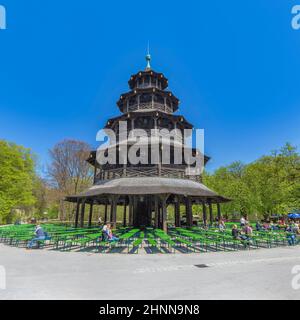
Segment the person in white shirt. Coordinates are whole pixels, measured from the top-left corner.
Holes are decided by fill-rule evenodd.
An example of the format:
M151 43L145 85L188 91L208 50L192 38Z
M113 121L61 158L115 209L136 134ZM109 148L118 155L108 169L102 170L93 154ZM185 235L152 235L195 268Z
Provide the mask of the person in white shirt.
M242 216L240 220L240 223L241 227L245 226L246 222L246 219Z

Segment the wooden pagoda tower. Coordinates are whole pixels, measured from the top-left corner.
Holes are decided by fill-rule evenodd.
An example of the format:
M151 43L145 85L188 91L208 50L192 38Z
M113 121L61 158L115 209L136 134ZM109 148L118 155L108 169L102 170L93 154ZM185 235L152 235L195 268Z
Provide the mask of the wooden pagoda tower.
M171 160L169 164L163 164L162 157L164 145L163 139L157 139L159 153L157 163L153 164L132 164L122 161L118 161L114 164L100 165L97 160L97 152L93 150L87 160L94 168L94 185L86 191L74 196L67 197L66 201L77 202L75 221L75 226L84 226L85 205L90 205L88 223L91 227L93 209L94 205L105 205L105 222L109 222L115 227L117 223L117 206L124 206L122 225L129 225L137 227L152 226L167 231L167 208L170 204L174 206L175 217L174 226L181 226L181 221L185 221L186 226L193 226L192 204L202 204L203 210L203 224L214 222L212 205L216 205L219 220L221 216L220 203L230 201L217 194L201 183L201 174L186 175L188 165L183 161L179 164L174 162L172 151L176 148L175 141L170 147ZM129 83L130 91L121 95L117 104L122 114L107 121L105 129L112 129L116 134L117 139L115 147L117 152L124 143L120 137L119 126L120 121L125 121L129 132L134 129L143 129L150 134L151 129L176 129L183 133L184 129L190 129L194 127L181 115L174 115L179 106L179 100L172 92L167 90L168 86L168 79L161 73L156 72L150 67L151 55L146 54L147 66L145 70L131 76ZM183 204L185 208L184 218L180 216L180 208ZM126 144L128 148L133 144L127 135ZM208 157L204 156L204 165L208 161ZM197 150L193 149L191 153L196 154Z

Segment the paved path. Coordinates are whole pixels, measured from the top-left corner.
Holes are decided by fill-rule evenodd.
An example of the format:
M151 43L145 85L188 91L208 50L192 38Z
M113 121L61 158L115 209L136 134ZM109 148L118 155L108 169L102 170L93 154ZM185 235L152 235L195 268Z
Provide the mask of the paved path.
M97 254L74 252L60 252L45 250L37 250L27 251L21 248L14 248L0 244L0 264L6 268L6 290L0 290L0 299L300 299L300 290L292 289L292 268L296 265L300 265L300 247L267 249L263 249L248 251L193 254L165 254L143 255L107 254ZM296 284L300 281L295 280Z

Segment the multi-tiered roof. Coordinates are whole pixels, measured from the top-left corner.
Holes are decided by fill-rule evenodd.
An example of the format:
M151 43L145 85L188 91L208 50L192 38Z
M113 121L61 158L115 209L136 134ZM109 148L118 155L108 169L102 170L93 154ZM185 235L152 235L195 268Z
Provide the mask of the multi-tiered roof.
M168 80L162 73L158 73L151 69L150 64L150 55L146 55L148 63L145 71L141 71L131 77L128 83L131 90L121 95L117 103L122 115L108 120L104 129L111 129L116 133L117 139L117 146L115 146L118 153L120 143L125 143L119 139L119 125L120 121L126 121L128 132L134 129L144 129L150 138L151 130L156 129L158 130L165 129L179 133L180 140L175 138L177 142L177 147L183 149L184 141L180 138L184 136L184 130L194 128L182 115L173 115L178 110L179 100L172 92L167 90L168 84ZM172 142L171 153L171 162L167 163L151 164L150 157L148 165L143 164L134 165L127 163L124 169L124 162L113 165L105 165L100 168L97 165L96 152L92 152L89 162L97 168L97 173L95 176L95 182L118 177L145 176L158 176L178 178L200 179L200 173L193 175L186 175L187 164L184 161L180 164L175 164L173 154L176 147L176 143ZM165 139L162 138L156 142L160 145L159 149L162 154ZM130 146L134 141L127 139L126 143ZM191 153L195 156L199 150L193 149ZM210 159L204 156L205 163ZM161 153L160 159L163 158Z
M77 202L76 220L74 225L78 225L79 209L81 204L81 225L83 225L85 203L91 204L91 208L95 204L105 204L105 220L109 220L115 225L117 221L116 210L117 205L124 204L124 225L128 224L137 226L148 225L167 229L167 215L166 208L167 204L175 204L175 225L181 225L179 203L186 204L186 225L193 225L192 208L192 203L203 203L203 220L206 224L206 204L209 204L210 214L210 219L212 223L212 203L216 203L218 207L218 215L220 219L220 203L228 200L202 185L200 172L196 171L194 175L187 174L190 165L186 163L184 155L181 163L174 162L174 150L181 147L182 153L185 146L183 138L185 129L192 129L193 127L183 116L174 114L178 109L180 101L168 88L168 79L161 73L155 72L150 65L151 58L149 53L146 57L147 61L147 68L130 77L129 84L130 91L122 94L117 104L122 114L107 121L104 129L112 129L115 133L117 138L114 144L107 148L115 148L117 155L117 163L99 165L96 151L91 152L88 162L95 167L94 186L79 195L68 197L66 201ZM150 135L153 129L157 131L163 129L174 130L176 135L172 141L170 151L170 163L163 163L163 153L165 140L163 134L153 141L159 145L158 163L152 163L150 157L151 153L149 149L149 163L138 163L134 164L120 159L119 152L124 144L129 148L136 142L130 131L135 129L143 129ZM119 129L121 120L126 123L129 134L124 138ZM111 208L110 220L107 215L107 207L109 203ZM192 148L192 155L197 155L200 151ZM126 208L129 204L129 216L126 221ZM208 161L208 157L204 156L204 164ZM89 221L91 221L91 209ZM144 143L149 143L149 139Z

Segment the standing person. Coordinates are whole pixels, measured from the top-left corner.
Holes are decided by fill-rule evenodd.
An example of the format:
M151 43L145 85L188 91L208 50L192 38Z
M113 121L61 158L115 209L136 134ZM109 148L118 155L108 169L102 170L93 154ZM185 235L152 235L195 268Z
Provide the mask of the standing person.
M102 224L102 220L100 216L98 219L98 226L101 226Z
M243 227L244 227L246 223L246 220L243 215L240 220L240 226Z
M46 240L46 234L43 229L40 225L36 225L35 232L35 238L32 239L28 244L27 249L31 249L38 241L41 241Z

